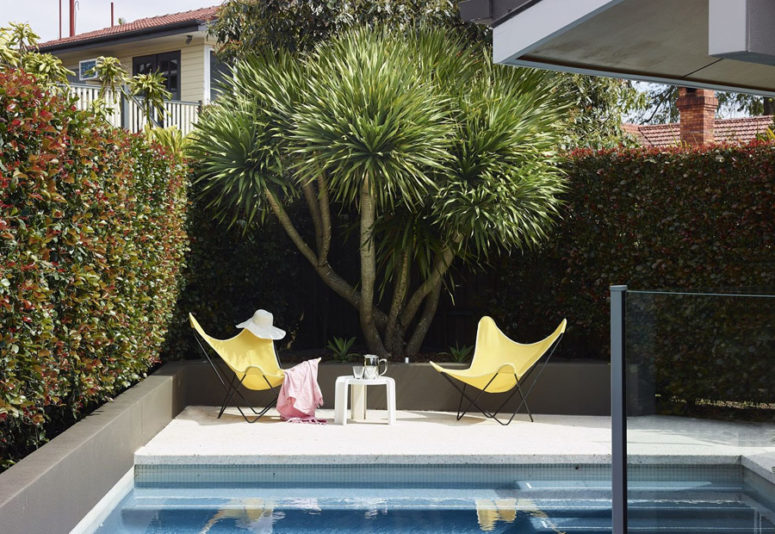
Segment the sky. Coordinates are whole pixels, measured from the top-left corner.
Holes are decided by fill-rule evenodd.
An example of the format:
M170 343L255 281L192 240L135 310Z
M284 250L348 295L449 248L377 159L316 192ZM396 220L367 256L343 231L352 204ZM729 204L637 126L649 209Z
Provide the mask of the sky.
M0 0L0 27L5 27L10 22L27 22L40 37L42 42L59 38L59 6L61 1L62 9L62 37L69 36L69 0ZM113 0L116 24L120 16L129 22L142 18L180 12L220 4L223 0ZM110 26L110 10L111 0L76 0L76 35Z

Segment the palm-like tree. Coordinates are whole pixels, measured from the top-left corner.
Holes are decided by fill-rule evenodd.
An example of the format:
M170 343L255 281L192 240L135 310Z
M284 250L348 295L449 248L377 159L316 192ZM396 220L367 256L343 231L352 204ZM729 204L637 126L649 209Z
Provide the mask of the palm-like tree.
M191 147L203 193L218 216L233 223L240 220L248 224L270 213L276 216L289 236L328 286L358 310L364 337L371 351L381 354L417 353L436 309L443 282L455 257L478 262L494 251L534 245L543 239L556 212L563 179L554 164L554 147L562 133L561 114L552 74L493 66L483 51L467 49L461 42L439 31L427 30L400 34L388 29L350 30L307 55L296 57L284 52L266 52L236 65L220 100L200 118ZM344 280L329 264L332 234L332 201L358 212L360 278L355 284ZM305 241L284 206L299 194L305 199L315 231L314 244Z

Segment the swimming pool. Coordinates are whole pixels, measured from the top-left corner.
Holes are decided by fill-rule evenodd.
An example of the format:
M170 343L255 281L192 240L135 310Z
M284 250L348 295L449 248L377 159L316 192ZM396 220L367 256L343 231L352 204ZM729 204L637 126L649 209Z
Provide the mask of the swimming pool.
M594 533L611 532L610 472L606 466L590 465L578 466L408 466L354 466L241 466L241 477L223 471L224 466L175 467L161 474L158 469L137 471L135 484L114 510L91 529L100 533L189 533L262 532L294 533L309 532L436 532L573 532ZM775 506L768 489L737 465L712 467L681 466L667 469L674 481L633 470L634 483L630 493L630 528L639 532L708 532L775 533Z

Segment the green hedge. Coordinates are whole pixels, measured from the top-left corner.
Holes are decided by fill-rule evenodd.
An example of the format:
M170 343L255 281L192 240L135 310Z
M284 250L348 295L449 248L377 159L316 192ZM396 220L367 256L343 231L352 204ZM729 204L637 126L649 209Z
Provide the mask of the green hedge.
M629 365L632 391L642 390L650 395L639 394L639 409L648 412L656 408L664 412L703 414L717 412L724 407L733 407L738 414L741 408L754 408L773 403L775 397L775 299L746 296L729 297L649 292L628 294L626 317L626 352ZM657 401L649 396L653 393L658 394Z
M522 339L537 339L565 316L570 322L558 356L605 359L609 358L609 285L626 284L632 289L775 293L775 145L758 141L745 146L718 146L710 148L622 149L597 152L581 151L570 154L564 166L569 178L564 217L548 244L538 251L506 259L498 266L496 287L482 295L479 306L501 319L507 331L514 332ZM712 392L723 391L724 400L759 401L770 396L770 387L762 394L761 380L748 376L771 377L772 373L753 372L773 350L762 350L761 343L772 345L772 340L757 338L752 352L726 349L725 354L737 354L725 363L718 363L720 343L710 344L711 339L740 339L740 334L728 331L756 319L733 311L731 304L722 314L704 309L699 317L725 331L719 334L704 332L688 319L695 302L661 301L660 311L650 319L659 327L658 343L652 343L659 389L663 395L692 399L708 398ZM724 383L719 387L719 373L712 368L729 365Z
M185 275L186 284L180 295L175 315L163 353L163 360L197 359L203 358L187 318L188 313L192 313L209 333L216 337L224 338L234 336L238 331L234 326L250 317L256 309L263 308L273 313L275 325L287 331L287 337L277 344L278 349L298 341L305 303L310 297L305 291L311 268L274 219L269 219L262 227L250 229L245 234L240 227L229 228L215 221L201 201L194 201L191 207L189 220L190 250L187 256Z
M497 268L496 290L484 294L479 306L493 310L512 331L524 332L528 338L554 326L561 317L568 317L569 325L562 352L563 356L606 359L609 355L609 285L628 284L631 289L711 290L716 291L775 290L775 144L755 141L748 146L720 146L711 148L625 149L573 152L565 164L569 185L563 219L543 249L505 259Z
M18 70L0 73L0 326L0 462L4 467L45 440L47 430L68 424L88 409L142 378L156 362L176 299L187 240L185 230L186 192L185 165L158 146L149 146L143 137L112 128L89 113L77 111L71 101L38 85L33 77Z

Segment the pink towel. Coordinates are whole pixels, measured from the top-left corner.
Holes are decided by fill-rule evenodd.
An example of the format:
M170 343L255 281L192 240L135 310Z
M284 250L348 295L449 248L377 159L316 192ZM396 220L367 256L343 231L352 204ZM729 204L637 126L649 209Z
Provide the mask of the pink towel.
M305 361L285 371L284 379L279 394L276 407L282 419L294 422L310 422L315 423L326 422L315 418L315 409L323 405L323 397L317 381L319 358Z

